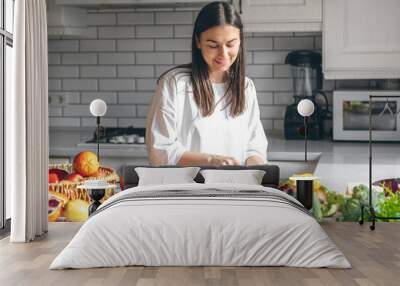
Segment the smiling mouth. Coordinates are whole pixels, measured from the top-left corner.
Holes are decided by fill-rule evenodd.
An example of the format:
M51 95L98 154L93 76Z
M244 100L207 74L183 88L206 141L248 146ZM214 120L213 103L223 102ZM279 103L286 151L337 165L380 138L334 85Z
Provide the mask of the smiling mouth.
M222 60L215 60L213 61L219 65L225 65L229 62L225 60L220 61Z

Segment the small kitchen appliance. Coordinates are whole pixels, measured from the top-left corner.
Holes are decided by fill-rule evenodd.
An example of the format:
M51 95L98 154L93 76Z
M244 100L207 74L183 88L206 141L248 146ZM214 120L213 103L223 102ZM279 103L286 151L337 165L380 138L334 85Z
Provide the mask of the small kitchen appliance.
M338 90L333 92L333 139L339 141L369 141L369 124L373 132L373 141L400 141L400 90L385 91L369 90ZM371 110L369 104L369 96L374 96Z
M315 111L308 119L307 137L312 140L318 140L323 138L324 132L324 120L328 113L328 103L326 95L322 90L322 84L323 80L322 71L322 58L320 53L314 51L304 50L297 50L289 53L285 59L285 63L290 65L293 79L294 104L287 106L284 121L284 131L285 139L304 139L305 133L304 118L298 113L297 108L299 102L304 99L309 99L315 104Z

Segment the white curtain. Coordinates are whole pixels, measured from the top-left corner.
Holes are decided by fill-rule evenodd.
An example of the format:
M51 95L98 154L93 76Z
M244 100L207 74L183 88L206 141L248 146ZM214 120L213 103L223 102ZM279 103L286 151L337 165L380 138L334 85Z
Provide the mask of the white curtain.
M6 186L11 192L11 231L10 242L26 242L30 241L46 232L48 228L47 217L48 203L47 190L48 144L48 66L46 0L17 0L15 2L14 45L13 49L14 55L13 90L12 96L6 99L6 166Z

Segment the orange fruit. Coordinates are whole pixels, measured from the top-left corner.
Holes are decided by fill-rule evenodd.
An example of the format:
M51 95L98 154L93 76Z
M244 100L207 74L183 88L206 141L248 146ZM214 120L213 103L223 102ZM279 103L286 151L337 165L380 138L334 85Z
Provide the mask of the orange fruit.
M78 173L85 177L91 176L97 173L99 169L99 162L97 156L93 152L89 151L83 151L78 154L75 157L73 161L73 169Z

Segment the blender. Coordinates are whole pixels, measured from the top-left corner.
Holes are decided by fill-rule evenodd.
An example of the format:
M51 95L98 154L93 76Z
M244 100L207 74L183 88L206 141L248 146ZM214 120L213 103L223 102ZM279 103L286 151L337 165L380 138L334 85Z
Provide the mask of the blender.
M322 58L320 53L308 50L297 50L289 53L285 59L285 63L290 65L293 79L294 104L287 106L284 121L284 133L285 139L303 139L305 134L305 129L303 117L298 113L297 108L298 103L303 99L309 99L315 104L315 110L312 116L308 120L307 133L307 137L312 140L316 140L323 139L324 133L324 120L329 112L328 107L328 101L326 96L322 89L323 76L322 75Z

